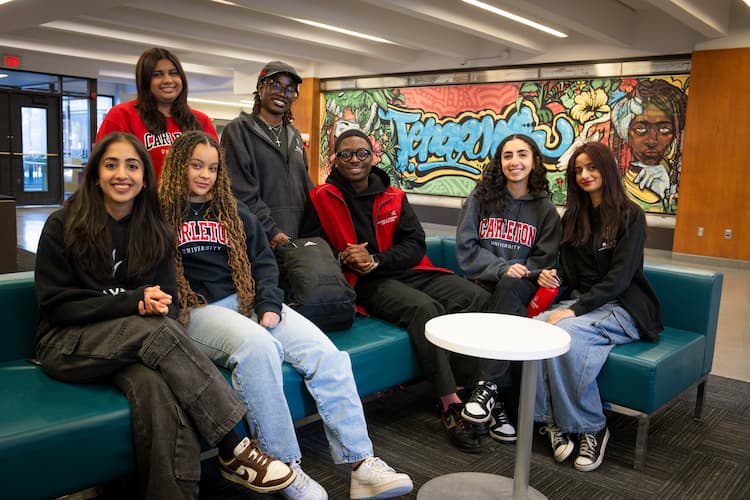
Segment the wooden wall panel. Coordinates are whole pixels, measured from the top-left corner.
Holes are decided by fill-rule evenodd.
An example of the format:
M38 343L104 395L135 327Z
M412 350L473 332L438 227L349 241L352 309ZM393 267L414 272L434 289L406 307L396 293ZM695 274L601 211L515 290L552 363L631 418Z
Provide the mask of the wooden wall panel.
M678 207L674 238L673 252L735 259L750 260L750 171L747 167L750 152L750 48L698 51L693 54L683 150L683 157ZM732 229L732 238L728 240L723 236L726 229ZM698 227L703 227L703 237L698 236Z
M310 176L315 181L318 177L320 140L320 79L316 78L306 78L299 87L299 96L292 109L294 117L294 125L299 129L302 134L308 134L309 138L307 153L308 160L310 165Z

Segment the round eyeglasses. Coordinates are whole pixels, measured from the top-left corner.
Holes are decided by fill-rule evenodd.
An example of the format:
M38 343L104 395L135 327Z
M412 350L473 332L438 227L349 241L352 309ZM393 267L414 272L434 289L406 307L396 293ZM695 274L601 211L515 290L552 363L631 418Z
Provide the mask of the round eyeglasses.
M354 155L360 160L364 160L369 157L372 153L371 149L361 148L354 151L347 150L336 152L335 157L344 161L351 161Z
M295 99L299 96L296 86L283 86L280 82L276 81L270 81L266 84L273 94L281 95L285 95L288 99Z

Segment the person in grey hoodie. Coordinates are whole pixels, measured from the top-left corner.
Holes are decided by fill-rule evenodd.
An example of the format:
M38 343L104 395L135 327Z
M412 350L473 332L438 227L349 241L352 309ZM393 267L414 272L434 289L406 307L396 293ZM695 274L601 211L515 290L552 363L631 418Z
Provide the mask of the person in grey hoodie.
M554 266L561 236L560 218L549 198L549 188L539 148L530 137L518 133L505 138L499 145L481 180L467 199L461 212L457 229L456 254L458 263L465 276L485 286L492 294L488 307L490 312L527 316L528 305L539 287L537 281L540 271ZM515 441L515 430L508 421L502 403L498 401L497 381L481 380L474 389L464 408L462 416L471 422L480 423L490 421L489 435L500 441Z

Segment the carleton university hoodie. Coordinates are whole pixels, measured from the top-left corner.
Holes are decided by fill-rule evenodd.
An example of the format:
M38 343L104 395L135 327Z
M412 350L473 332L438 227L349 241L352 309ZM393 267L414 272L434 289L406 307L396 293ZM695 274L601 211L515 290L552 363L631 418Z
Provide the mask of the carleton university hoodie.
M467 278L493 282L498 281L512 264L517 263L525 264L532 273L530 278L535 280L542 269L554 267L561 236L560 218L554 206L545 193L530 193L518 199L514 199L506 190L502 195L507 199L502 213L483 210L475 189L466 200L460 215L456 235L456 255L459 266Z

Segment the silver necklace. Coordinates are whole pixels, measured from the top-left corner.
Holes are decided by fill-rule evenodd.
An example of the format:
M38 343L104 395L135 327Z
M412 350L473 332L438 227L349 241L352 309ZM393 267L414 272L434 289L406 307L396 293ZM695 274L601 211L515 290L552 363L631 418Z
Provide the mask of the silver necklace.
M283 121L279 124L274 126L270 125L264 118L259 115L258 116L260 119L268 128L272 135L277 146L279 149L281 145L280 136L282 132Z
M200 206L198 209L194 209L192 206L192 204L190 205L190 209L196 217L197 216L198 216L201 210L203 210L204 207L206 203L205 200Z
M277 147L281 146L280 136L282 132L281 124L277 125L279 126L273 127L269 125L269 129L274 137ZM277 128L278 132L276 130Z

